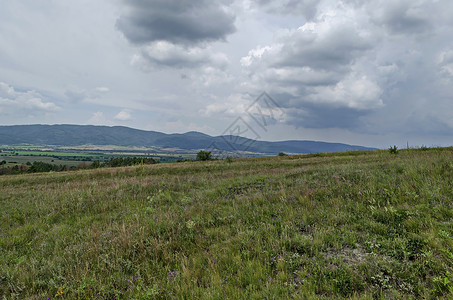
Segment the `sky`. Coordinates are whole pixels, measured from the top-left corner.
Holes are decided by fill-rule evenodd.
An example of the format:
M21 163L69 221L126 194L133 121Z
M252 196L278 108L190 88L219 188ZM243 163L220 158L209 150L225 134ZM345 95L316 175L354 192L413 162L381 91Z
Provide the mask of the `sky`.
M172 133L198 131L215 136L235 131L239 135L264 140L312 140L344 143L384 148L391 146L453 146L453 0L278 0L190 0L86 0L68 1L46 0L0 0L0 125L35 124L81 124L121 126ZM267 121L261 123L259 115L267 115ZM269 97L258 98L265 91Z

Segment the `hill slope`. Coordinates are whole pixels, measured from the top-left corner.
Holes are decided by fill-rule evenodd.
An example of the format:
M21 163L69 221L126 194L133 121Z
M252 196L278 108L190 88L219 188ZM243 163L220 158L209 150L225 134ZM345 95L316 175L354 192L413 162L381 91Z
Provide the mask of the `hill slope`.
M275 154L280 152L299 153L332 152L355 150L371 150L372 148L336 143L330 143L310 141L287 141L277 142L255 141L244 138L225 136L214 137L198 132L190 132L183 134L168 134L152 131L147 131L118 126L112 127L103 126L77 125L18 125L14 126L0 126L0 145L19 145L23 144L34 145L44 145L67 146L94 145L139 146L169 148L176 148L189 150L206 149L213 145L220 150L230 151L235 150Z
M453 148L445 149L400 151L396 156L384 151L367 152L363 155L349 153L244 159L230 161L192 162L62 173L7 176L0 177L0 295L7 299L223 299L226 294L229 299L453 299Z

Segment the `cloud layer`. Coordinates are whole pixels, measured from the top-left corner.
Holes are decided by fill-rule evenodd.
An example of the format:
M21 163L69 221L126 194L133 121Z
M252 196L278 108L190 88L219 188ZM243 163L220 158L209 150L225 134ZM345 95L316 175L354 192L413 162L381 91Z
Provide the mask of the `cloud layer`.
M447 128L452 124L436 112L429 117L425 104L420 111L414 104L424 98L431 98L431 102L449 106L440 94L446 94L445 89L452 90L444 84L440 87L439 82L451 82L451 53L447 50L451 45L451 32L444 29L451 28L451 20L445 17L445 10L451 11L453 5L443 1L395 1L391 3L380 1L335 1L299 2L303 5L312 5L312 11L316 12L306 22L296 29L284 31L275 36L274 43L251 50L240 62L250 79L248 83L250 90L258 90L263 87L279 97L281 103L288 111L288 122L294 125L309 128L345 128L357 131L383 131L390 117L404 119L404 126L395 130L406 132L413 130L412 119L435 120ZM277 1L255 1L266 8L276 5ZM427 127L417 126L418 130L430 131L428 123ZM378 116L383 119L377 124ZM296 5L290 1L286 5ZM285 13L277 10L273 13Z
M257 96L266 90L281 107L285 113L259 134L266 139L313 139L385 147L409 140L425 144L451 144L453 133L453 3L449 0L253 0L187 1L165 0L31 1L0 1L0 119L4 124L37 123L88 123L118 125L169 132L183 132L190 128L201 128L214 135L221 134L238 116L247 121L247 109Z

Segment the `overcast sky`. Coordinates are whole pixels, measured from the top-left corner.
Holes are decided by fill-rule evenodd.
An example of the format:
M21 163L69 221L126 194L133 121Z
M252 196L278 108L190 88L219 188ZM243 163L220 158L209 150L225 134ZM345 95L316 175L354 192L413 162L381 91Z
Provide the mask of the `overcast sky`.
M169 133L199 131L212 135L220 135L239 117L263 140L282 140L291 139L339 142L386 148L392 145L453 145L453 1L449 0L244 0L189 0L95 0L60 1L54 0L0 0L0 125L27 124L75 124L120 125ZM263 126L248 114L250 105L265 90L280 108L272 121Z

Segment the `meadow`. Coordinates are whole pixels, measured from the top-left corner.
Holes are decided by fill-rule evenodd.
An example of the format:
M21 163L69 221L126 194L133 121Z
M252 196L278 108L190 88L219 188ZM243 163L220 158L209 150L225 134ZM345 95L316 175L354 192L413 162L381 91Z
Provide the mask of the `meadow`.
M41 146L12 146L0 145L0 167L12 167L41 162L58 166L64 166L70 168L84 168L96 161L105 162L115 158L138 157L150 157L161 162L174 162L189 159L194 159L196 156L196 152L191 150L176 152L168 151L160 149L131 147L120 147L112 148L115 146L85 146L73 147ZM0 175L7 173L0 170Z
M357 152L174 163L56 173L0 176L0 298L9 299L327 299L349 298L358 299L453 299L453 148L403 150L393 154L388 151Z

